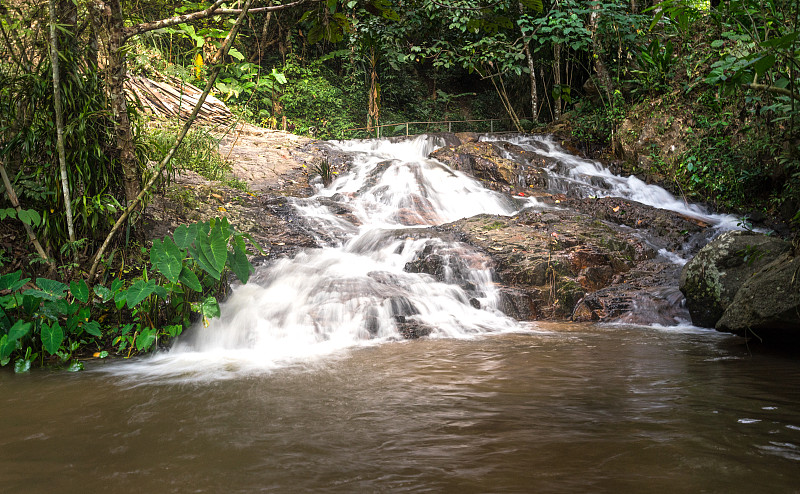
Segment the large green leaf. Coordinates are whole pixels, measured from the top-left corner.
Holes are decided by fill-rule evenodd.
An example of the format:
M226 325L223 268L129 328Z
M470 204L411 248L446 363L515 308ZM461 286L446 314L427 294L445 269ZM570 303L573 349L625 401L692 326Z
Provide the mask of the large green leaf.
M225 267L227 259L227 242L229 237L224 232L224 225L219 224L210 231L208 238L208 242L204 242L200 245L202 253L206 256L207 260L210 261L216 270L221 272Z
M3 335L0 339L0 361L1 365L5 365L10 355L16 350L17 346L17 341L8 338L8 335Z
M247 283L249 277L253 270L253 267L247 258L245 245L242 237L236 237L234 241L234 252L228 252L228 262L233 272L242 283Z
M115 305L118 309L123 309L121 308L125 305L126 299L127 301L128 292L127 290L123 290L118 292L114 295L114 299Z
M122 279L117 278L112 281L111 288L112 293L117 294L124 287L124 283Z
M22 295L28 297L36 299L42 299L52 301L58 300L58 297L44 291L35 289L28 289L22 293Z
M54 322L52 327L43 322L41 329L41 337L43 348L51 355L55 354L59 349L64 338L64 333L58 322Z
M8 338L15 341L20 339L27 335L30 330L32 326L32 322L26 322L22 320L17 320L12 327L8 330Z
M191 256L195 261L200 268L205 272L209 274L217 280L221 279L220 278L220 272L216 270L200 249L192 246L189 250ZM197 242L202 244L202 239Z
M0 277L0 290L9 290L13 292L17 290L23 286L31 279L29 278L21 279L21 275L22 271L19 270L12 273L9 273Z
M138 279L128 288L126 298L127 304L129 308L133 308L153 293L156 288L156 284L155 280L143 281L145 280Z
M98 338L102 336L102 332L100 328L100 324L96 321L89 321L82 326L83 330L87 333Z
M68 286L64 283L44 278L36 278L36 284L41 290L58 298L62 297L68 288Z
M73 281L70 284L70 291L74 298L83 303L87 303L89 296L89 290L87 285L85 281L81 279L79 282Z
M764 75L764 73L775 65L776 59L775 55L769 54L756 60L753 65L755 70L756 74L760 76Z
M197 227L196 223L188 226L184 225L181 225L176 228L173 237L176 245L182 249L187 249L195 240L197 233Z
M163 242L159 239L154 240L150 253L151 264L166 277L171 283L176 283L182 268L183 260L183 253L171 238L166 237Z
M148 349L152 346L155 341L157 334L157 330L150 328L143 329L137 336L135 345L138 351L143 351Z
M93 288L95 294L105 302L106 302L112 298L112 291L106 287L102 285L95 285Z
M202 292L202 287L198 278L196 274L192 270L185 266L184 266L180 274L179 278L182 283L189 288L197 292Z

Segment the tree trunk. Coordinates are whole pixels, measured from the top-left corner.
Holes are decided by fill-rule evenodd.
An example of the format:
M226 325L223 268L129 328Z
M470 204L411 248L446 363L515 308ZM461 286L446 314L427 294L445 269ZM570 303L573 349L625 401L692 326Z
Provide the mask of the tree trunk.
M66 165L66 155L64 143L64 123L62 103L61 99L59 65L58 38L56 30L56 11L55 0L49 0L50 27L50 45L51 63L53 79L53 90L55 115L57 135L57 147L63 195L64 199L68 233L70 242L76 242L72 212L72 208L68 177Z
M137 196L129 202L128 206L112 228L100 248L95 254L88 276L89 281L93 279L102 258L112 239L131 214L137 209L147 192L152 187L180 146L193 123L212 88L221 69L222 65L218 63L214 67L210 74L205 88L188 119L167 154L156 167L151 177ZM222 45L212 59L217 61L222 60L230 48L253 1L254 0L246 0L240 14Z
M614 90L613 83L606 67L603 61L603 51L601 41L597 33L599 15L599 3L596 3L591 6L590 23L590 28L595 64L595 69L599 82L600 89L605 93L609 104L614 103L612 98Z
M524 33L523 36L523 44L530 76L531 94L531 118L532 122L538 122L538 109L539 105L538 100L538 94L536 80L534 61L529 44L529 39L524 39ZM519 11L522 15L524 11L524 7L521 1L518 4Z
M562 90L561 65L561 44L556 43L553 45L554 55L553 69L554 73L554 89L556 89L556 96L554 99L554 118L557 122L561 118L562 104L561 92Z
M539 105L534 62L528 42L524 41L524 46L529 72L531 91L531 119L533 123L538 122L538 107Z
M101 27L100 34L105 49L106 61L105 71L115 129L115 144L122 173L126 199L129 204L135 200L141 190L139 166L135 151L133 135L124 88L127 71L124 49L125 40L124 21L120 0L109 0L108 4L100 0L94 0L93 7L100 20L94 24Z
M371 80L369 94L369 103L367 127L369 132L375 126L379 125L380 105L380 87L377 74L377 66L378 56L373 45L370 54Z
M0 176L5 187L6 193L12 205L18 213L21 211L20 203L7 174L6 169L2 160L2 156L0 156ZM27 223L23 222L24 227L33 246L41 258L46 261L52 270L54 267L53 262L46 254L41 245L38 241L35 234L32 229Z

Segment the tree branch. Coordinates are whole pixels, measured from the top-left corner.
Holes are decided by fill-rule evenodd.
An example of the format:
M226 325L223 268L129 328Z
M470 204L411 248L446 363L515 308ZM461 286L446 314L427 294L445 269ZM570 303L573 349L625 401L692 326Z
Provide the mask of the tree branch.
M249 13L257 13L277 11L294 7L307 3L320 2L324 0L297 0L294 2L281 5L276 5L251 9L250 8ZM242 12L242 9L219 9L215 14L238 14Z
M128 27L123 30L123 36L126 41L130 37L150 31L184 23L195 20L207 18L213 15L217 15L217 10L225 0L217 0L210 7L202 11L191 13L160 20Z
M215 3L205 10L182 15L129 27L124 29L124 39L126 40L133 36L146 32L185 23L191 21L203 19L216 15L237 15L242 13L244 9L219 9L224 0L216 0ZM323 0L297 0L287 4L248 9L246 12L251 13L271 12L291 8L309 2L318 2Z
M0 176L5 187L6 193L12 205L16 210L18 214L21 210L20 203L7 174L6 169L2 160L2 156L0 156ZM31 227L28 223L23 222L24 227L32 244L41 258L46 261L51 270L55 268L53 260L48 257L43 249Z
M800 95L796 94L791 91L787 89L763 84L751 83L743 84L742 85L743 88L757 90L762 90L776 94L787 96L796 100L800 100Z
M61 97L58 46L56 27L56 13L55 0L49 0L50 28L50 44L51 64L53 79L54 111L55 111L57 135L57 149L60 168L60 175L65 206L68 232L70 242L74 243L76 240L73 221L71 200L67 170L64 137L64 121Z

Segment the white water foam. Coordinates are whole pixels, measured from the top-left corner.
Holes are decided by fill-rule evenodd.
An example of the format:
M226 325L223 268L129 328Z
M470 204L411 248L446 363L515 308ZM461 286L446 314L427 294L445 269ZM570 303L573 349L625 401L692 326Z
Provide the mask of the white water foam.
M626 177L616 175L597 161L585 159L566 152L551 136L509 136L502 139L519 146L524 150L546 158L550 164L547 168L551 188L559 192L578 193L583 196L618 197L639 202L653 207L674 211L706 222L722 231L738 229L741 220L731 215L712 214L702 207L677 198L661 187L646 183L633 175ZM486 136L481 140L494 141L498 139L492 136Z

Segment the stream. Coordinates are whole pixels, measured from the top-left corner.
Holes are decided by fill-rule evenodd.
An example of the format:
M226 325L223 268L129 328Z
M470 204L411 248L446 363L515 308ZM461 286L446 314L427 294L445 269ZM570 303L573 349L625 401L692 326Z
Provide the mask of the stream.
M21 375L0 372L0 491L17 492L545 492L794 492L800 485L800 371L796 355L776 350L753 352L739 338L683 323L673 326L648 326L518 322L502 314L488 258L466 245L427 236L421 228L483 213L511 215L525 208L549 208L532 198L509 197L484 189L478 182L427 157L442 141L424 137L400 141L351 141L330 144L355 156L351 169L307 199L293 199L293 206L321 247L260 266L247 285L237 287L209 328L192 327L168 350L142 359L91 362L79 375L43 370ZM616 177L598 164L569 155L548 138L516 139L518 145L556 159L547 176L550 189L585 196L622 196L703 219L718 230L735 228L735 218L711 214L631 177ZM451 256L442 280L403 268L432 245ZM663 262L685 263L680 254L663 252ZM426 338L407 340L400 336L409 332Z

